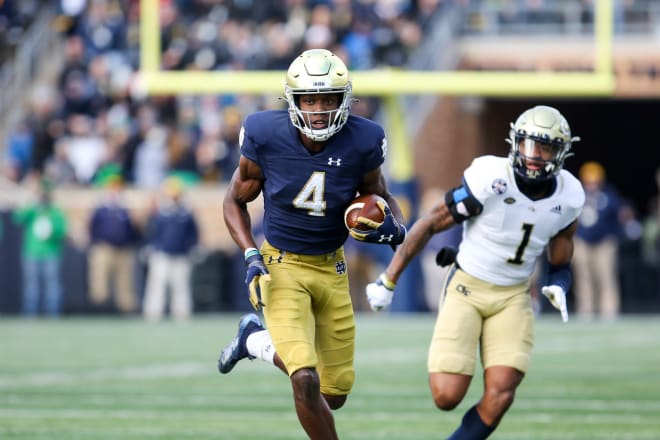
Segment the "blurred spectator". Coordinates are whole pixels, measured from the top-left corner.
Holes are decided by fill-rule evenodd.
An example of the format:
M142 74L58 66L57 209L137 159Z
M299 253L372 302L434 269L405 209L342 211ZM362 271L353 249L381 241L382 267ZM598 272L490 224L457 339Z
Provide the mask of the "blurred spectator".
M139 305L135 287L135 264L136 250L139 240L139 234L123 199L123 181L119 175L109 175L104 183L106 190L104 198L94 209L89 224L90 247L88 252L89 270L89 294L92 303L97 306L102 305L107 302L114 291L114 302L118 310L123 313L134 313Z
M76 175L76 171L70 160L68 151L67 138L61 138L56 141L53 155L46 160L43 172L43 176L57 186L69 186L77 184L78 180Z
M167 150L168 130L165 126L160 125L156 125L148 129L143 141L137 145L135 156L134 171L135 185L141 188L150 189L156 189L164 179L167 173L168 154Z
M219 117L203 125L202 134L196 150L196 158L198 171L203 181L214 182L220 181L228 182L237 166L240 154L238 144L240 131L242 124L242 117L237 107L228 105Z
M76 70L69 72L62 89L63 97L63 116L68 117L78 115L87 116L91 118L96 118L104 107L106 105L105 98L98 89L99 84L93 81L86 70L83 72Z
M574 243L573 269L575 277L576 313L583 318L598 316L609 319L617 317L620 311L620 289L618 277L618 249L621 230L620 216L621 202L617 190L607 182L605 170L600 163L592 161L584 163L579 170L579 176L586 194L585 206L580 217Z
M193 142L193 136L191 132L185 128L177 127L169 133L167 141L167 169L172 172L177 173L183 173L193 175L197 175L197 166Z
M67 220L63 211L52 203L52 189L50 183L42 180L37 201L14 211L13 218L15 223L22 226L23 230L22 264L23 280L22 313L27 316L34 316L40 312L40 301L43 301L43 308L49 316L56 317L60 315L62 302L62 293L60 267L61 256L65 241L67 229Z
M71 77L75 76L84 77L87 73L87 61L85 57L84 41L78 35L73 35L67 37L64 41L64 65L59 75L58 84L59 89L63 90L66 84L68 84Z
M168 286L170 290L170 311L175 320L184 321L190 317L192 310L191 274L192 258L198 244L198 226L193 212L186 207L183 201L183 183L178 177L170 177L162 184L162 196L155 211L149 221L147 228L147 240L149 248L148 271L143 308L143 312L146 319L153 322L158 321L162 318L167 300Z
M89 0L87 3L87 8L85 12L81 17L76 27L76 32L81 36L85 43L85 48L90 56L116 51L117 52L123 50L126 45L125 37L126 35L126 20L124 12L122 9L122 1L118 0Z
M54 153L55 145L56 140L63 136L65 128L63 122L58 113L58 96L53 88L42 84L39 84L32 89L30 93L30 107L26 122L33 137L30 160L30 169L29 173L37 177L41 176L46 162Z
M621 226L621 232L618 245L618 275L622 297L622 312L629 308L633 310L643 310L643 304L647 301L649 288L648 281L645 276L646 271L640 257L642 253L642 231L643 227L636 210L631 201L622 198L619 214L619 218Z
M135 122L133 127L126 127L129 133L124 133L127 137L124 142L117 147L117 155L121 165L122 171L122 176L125 182L131 184L135 184L135 177L136 157L138 148L145 140L149 131L156 126L158 119L158 113L154 105L149 102L139 104L135 112ZM111 121L122 121L122 113L129 119L131 114L128 104L125 102L117 107L113 105L108 115L109 126L112 127ZM122 122L117 123L121 126ZM109 119L112 115L113 119Z
M30 162L34 140L34 137L26 121L21 121L9 135L7 142L7 168L6 172L7 176L11 181L20 182L27 174L30 168Z
M67 121L67 135L62 139L64 152L63 153L71 164L75 172L76 180L80 183L86 185L90 184L98 169L108 156L108 147L104 137L98 134L96 127L96 120L89 116L81 114L72 114Z
M655 299L660 305L660 168L658 168L655 174L655 179L657 187L657 195L651 200L649 208L649 214L644 220L643 224L642 247L642 254L643 260L646 266L652 269L655 274L655 278L653 281L655 285Z
M0 65L5 61L13 57L17 47L21 43L25 33L33 22L40 8L49 5L43 5L36 1L2 0L0 3Z

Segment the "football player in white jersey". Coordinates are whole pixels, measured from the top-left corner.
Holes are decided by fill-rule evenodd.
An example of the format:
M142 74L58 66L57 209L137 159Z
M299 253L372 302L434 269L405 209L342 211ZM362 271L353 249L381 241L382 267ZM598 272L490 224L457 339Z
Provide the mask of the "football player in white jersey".
M459 223L464 226L463 239L443 287L441 303L428 356L429 384L435 404L440 410L452 410L463 400L474 374L478 347L484 372L484 390L481 400L466 412L459 427L448 439L454 440L485 439L493 432L513 402L515 393L527 370L534 339L534 317L529 290L535 260L546 248L550 269L547 285L541 291L560 312L564 321L568 320L565 295L571 283L570 262L573 251L573 237L585 198L581 184L571 173L562 169L565 158L570 156L572 143L580 139L572 136L568 123L558 110L547 106L536 106L522 113L511 126L510 137L511 149L508 157L483 156L476 158L466 170L461 185L445 194L445 198L417 221L383 273L365 289L371 306L375 311L389 306L397 280L411 259L421 251L432 235Z

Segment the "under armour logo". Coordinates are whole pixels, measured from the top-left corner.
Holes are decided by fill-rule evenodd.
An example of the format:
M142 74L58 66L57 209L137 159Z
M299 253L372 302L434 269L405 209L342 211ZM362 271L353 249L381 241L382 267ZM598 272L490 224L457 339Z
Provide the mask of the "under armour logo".
M276 258L272 258L274 257L271 255L269 255L269 257L268 264L272 264L275 260L276 263L281 263L282 259L282 255L280 255Z
M333 157L329 157L328 160L328 165L333 166L333 165L338 167L341 166L341 163L342 159L340 158L335 159L337 160L333 160Z
M336 273L340 275L345 273L346 271L346 263L343 261L339 261L335 263Z
M387 242L390 243L393 241L394 237L393 233L388 235L381 235L379 239L378 240L379 243Z
M456 286L456 290L466 296L467 296L471 293L469 289L465 286L461 284L459 284Z

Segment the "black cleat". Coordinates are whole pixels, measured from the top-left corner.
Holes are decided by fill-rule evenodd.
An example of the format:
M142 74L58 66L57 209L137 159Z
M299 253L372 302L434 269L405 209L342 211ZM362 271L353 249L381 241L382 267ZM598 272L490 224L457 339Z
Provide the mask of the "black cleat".
M246 341L248 336L253 333L258 331L265 330L258 316L253 313L244 315L240 320L237 334L230 344L222 350L218 363L218 369L220 373L225 374L229 373L242 358L255 359L247 352Z

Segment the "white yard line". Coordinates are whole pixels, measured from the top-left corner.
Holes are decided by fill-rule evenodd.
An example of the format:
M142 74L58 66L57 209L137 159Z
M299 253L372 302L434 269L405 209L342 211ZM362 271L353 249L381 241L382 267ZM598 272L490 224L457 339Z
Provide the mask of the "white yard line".
M101 381L109 379L118 379L129 380L200 376L208 374L214 370L212 365L197 363L177 363L173 364L164 364L140 366L134 366L115 368L103 368L88 370L64 370L27 373L13 375L0 375L0 389L9 389L18 387L50 385L58 385L75 383Z

